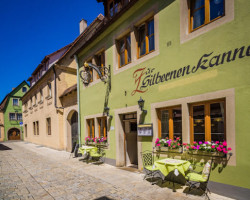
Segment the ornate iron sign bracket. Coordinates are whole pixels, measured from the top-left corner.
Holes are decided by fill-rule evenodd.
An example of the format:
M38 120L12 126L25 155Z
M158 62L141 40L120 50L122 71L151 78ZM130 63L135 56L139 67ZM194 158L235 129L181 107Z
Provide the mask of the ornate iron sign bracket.
M85 61L84 65L84 69L80 72L80 78L81 78L83 83L86 85L88 85L90 82L92 78L93 81L93 73L90 73L90 68L94 69L97 73L101 80L106 83L109 77L110 69L104 66L103 67L99 66L97 66L91 63L86 63Z

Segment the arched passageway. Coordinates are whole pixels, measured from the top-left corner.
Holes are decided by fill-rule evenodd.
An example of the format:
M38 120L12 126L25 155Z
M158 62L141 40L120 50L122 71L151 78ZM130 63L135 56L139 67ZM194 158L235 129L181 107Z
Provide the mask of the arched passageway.
M20 130L16 128L13 128L9 129L9 130L7 134L8 134L8 140L20 140L21 136L20 138Z

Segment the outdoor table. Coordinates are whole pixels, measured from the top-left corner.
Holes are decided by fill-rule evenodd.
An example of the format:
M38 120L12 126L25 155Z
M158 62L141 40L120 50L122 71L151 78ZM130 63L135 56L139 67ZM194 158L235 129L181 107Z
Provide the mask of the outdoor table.
M87 146L81 145L83 146L79 148L79 154L80 152L83 156L85 152L90 153L90 151L98 152L97 151L97 147L91 146Z
M174 175L173 179L177 176L179 175L179 171L185 178L185 173L188 169L191 164L189 161L183 160L174 159L166 158L167 159L158 160L154 162L154 165L159 168L160 172L166 177L170 172L174 172L175 177ZM173 187L174 185L174 179L173 181ZM172 190L175 191L175 188Z

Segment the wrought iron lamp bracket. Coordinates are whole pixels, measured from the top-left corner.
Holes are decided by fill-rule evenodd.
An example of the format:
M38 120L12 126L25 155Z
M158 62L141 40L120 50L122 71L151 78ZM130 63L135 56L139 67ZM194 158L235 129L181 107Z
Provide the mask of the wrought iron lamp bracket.
M97 66L91 63L86 63L85 61L84 65L84 69L80 72L80 78L81 78L83 83L87 85L88 85L93 77L93 72L91 75L90 70L90 68L94 69L97 73L101 80L102 81L106 83L109 77L110 69L104 66L103 67L99 66Z

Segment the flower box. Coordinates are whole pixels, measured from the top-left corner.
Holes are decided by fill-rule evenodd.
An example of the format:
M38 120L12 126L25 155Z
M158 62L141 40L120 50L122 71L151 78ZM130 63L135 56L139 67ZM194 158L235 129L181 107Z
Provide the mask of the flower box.
M191 152L189 149L188 153L191 154L195 155L208 156L223 157L226 155L225 153L221 152L213 152L201 151L197 150L199 151L192 150L194 151L191 150Z
M156 146L156 150L158 151L171 152L176 153L174 152L178 153L182 153L182 147L181 147L177 149L171 149L168 147L163 146L163 147L158 146L157 148Z

